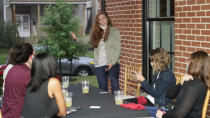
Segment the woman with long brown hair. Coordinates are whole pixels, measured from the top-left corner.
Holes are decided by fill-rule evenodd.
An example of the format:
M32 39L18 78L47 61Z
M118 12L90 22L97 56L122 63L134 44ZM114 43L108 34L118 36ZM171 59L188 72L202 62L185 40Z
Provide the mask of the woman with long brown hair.
M121 38L120 33L117 29L113 27L110 19L107 13L103 12L99 12L96 16L94 25L91 32L89 40L87 38L86 42L89 41L94 49L94 58L96 74L99 86L99 88L104 89L102 90L108 91L108 75L110 75L111 84L112 92L119 89L119 64L119 60L121 49ZM74 40L78 40L77 39L76 35L72 32L71 31L71 36Z
M203 105L208 87L210 87L210 60L207 53L203 51L198 51L193 53L192 52L189 62L189 66L187 72L187 73L193 77L193 79L189 79L189 75L188 77L184 77L184 81L183 85L179 84L169 89L166 95L168 97L172 98L176 98L176 102L173 109L165 113L159 110L157 112L156 116L159 118L201 118L202 110Z

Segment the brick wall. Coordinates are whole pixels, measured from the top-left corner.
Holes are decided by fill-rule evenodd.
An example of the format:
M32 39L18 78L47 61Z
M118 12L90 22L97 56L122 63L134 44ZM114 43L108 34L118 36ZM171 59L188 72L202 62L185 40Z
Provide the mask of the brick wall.
M203 50L209 53L210 55L210 0L175 0L175 60L175 72L182 73L186 73L186 69L185 71L187 60L190 56L191 53L199 50ZM210 117L210 105L209 103L208 112L208 117Z
M142 64L142 0L106 0L106 10L108 13L112 21L113 25L119 29L122 38L121 43L122 43L121 54L120 61L121 59L120 66L120 80L119 78L120 84L120 88L123 89L123 85L124 81L123 82L124 74L124 66L125 64L139 66Z

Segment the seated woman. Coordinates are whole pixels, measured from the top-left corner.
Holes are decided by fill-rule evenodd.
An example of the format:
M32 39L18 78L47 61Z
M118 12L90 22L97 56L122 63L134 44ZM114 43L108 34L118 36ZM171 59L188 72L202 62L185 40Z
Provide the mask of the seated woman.
M137 80L139 80L142 88L146 91L145 92L149 94L150 95L146 97L154 99L154 101L150 99L150 102L154 103L152 104L160 107L168 105L172 100L166 99L165 96L167 89L172 86L176 84L176 80L174 74L168 67L168 66L170 62L170 58L169 54L165 50L161 48L159 48L152 50L150 53L150 57L151 65L154 71L155 75L151 84L148 84L144 77L143 77L141 73L136 73Z
M159 118L201 118L202 110L207 90L207 87L210 87L210 60L207 53L202 51L198 51L191 54L189 65L187 72L187 73L193 77L193 79L188 78L191 76L185 76L184 79L186 82L183 83L183 85L179 84L176 86L170 88L167 93L166 96L172 98L176 98L176 102L173 109L165 113L159 110L157 111L156 116Z
M50 118L54 116L54 115L61 116L65 116L66 114L66 110L65 101L62 92L61 86L59 81L56 77L56 63L53 57L46 53L40 53L33 59L31 73L31 80L27 88L24 104L22 113L22 117L27 118Z

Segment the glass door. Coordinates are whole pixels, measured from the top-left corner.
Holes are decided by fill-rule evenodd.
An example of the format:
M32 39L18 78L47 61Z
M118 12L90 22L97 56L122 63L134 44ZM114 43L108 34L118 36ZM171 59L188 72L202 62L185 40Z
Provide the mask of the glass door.
M24 14L17 14L16 17L16 22L18 26L18 30L20 38L21 37L30 37L30 15Z

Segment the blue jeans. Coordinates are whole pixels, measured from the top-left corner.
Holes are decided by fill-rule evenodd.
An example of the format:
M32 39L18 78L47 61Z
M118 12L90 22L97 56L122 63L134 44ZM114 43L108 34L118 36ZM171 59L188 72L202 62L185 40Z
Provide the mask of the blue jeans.
M111 83L112 93L116 90L119 90L119 65L117 62L116 64L112 66L112 67L109 71L105 71L105 70L107 67L107 65L98 67L95 67L96 73L98 84L100 89L102 89L106 91L108 91L108 75L110 75L110 79Z

